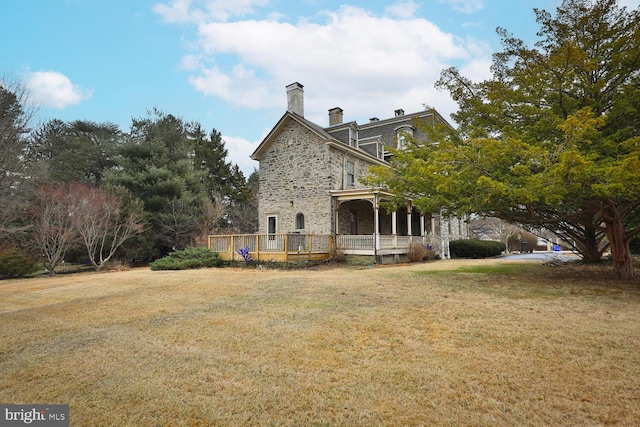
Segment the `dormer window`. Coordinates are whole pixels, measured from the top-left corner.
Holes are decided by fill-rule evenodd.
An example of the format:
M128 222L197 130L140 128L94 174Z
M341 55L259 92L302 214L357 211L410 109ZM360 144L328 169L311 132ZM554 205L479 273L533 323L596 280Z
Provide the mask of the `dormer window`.
M408 138L413 137L413 127L409 126L403 126L396 129L397 148L401 150L407 147Z
M356 148L357 148L358 144L358 135L357 130L353 128L349 128L349 146Z

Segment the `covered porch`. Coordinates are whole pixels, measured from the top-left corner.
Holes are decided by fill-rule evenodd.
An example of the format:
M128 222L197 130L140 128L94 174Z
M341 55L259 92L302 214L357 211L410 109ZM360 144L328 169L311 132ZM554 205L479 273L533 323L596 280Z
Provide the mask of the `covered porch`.
M440 237L437 232L435 218L431 215L423 215L409 203L392 212L388 212L381 205L386 201L391 201L393 195L382 191L364 189L338 190L331 192L333 210L332 221L332 234L276 233L245 235L210 235L208 241L209 249L218 253L225 260L243 260L238 250L247 248L252 260L261 261L293 262L297 261L329 259L333 254L368 256L375 257L377 262L396 262L402 260L409 251L412 244L419 244L435 252L442 258L449 258L448 241Z
M436 232L435 218L430 214L423 214L413 207L410 202L389 213L382 205L393 200L393 194L381 190L359 189L352 190L336 190L331 193L334 205L335 221L336 247L346 255L368 255L381 256L406 254L411 244L418 243L433 250L443 258L449 257L448 243L440 238Z

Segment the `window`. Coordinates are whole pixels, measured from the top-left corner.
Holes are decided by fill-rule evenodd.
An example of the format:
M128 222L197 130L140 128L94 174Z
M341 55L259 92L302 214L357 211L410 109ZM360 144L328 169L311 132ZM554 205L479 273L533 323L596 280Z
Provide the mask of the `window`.
M357 149L357 138L358 140L357 130L352 128L349 128L349 145L352 147L356 147Z
M303 214L302 213L298 213L296 216L296 229L301 230L305 228L305 219Z
M407 139L413 137L413 128L409 126L403 126L396 129L397 145L397 149L402 149L406 148L407 144Z
M348 161L347 164L347 185L352 186L355 184L355 167L353 162Z
M398 135L397 139L398 139L397 147L398 149L402 149L406 148L406 142L405 138L406 136L404 132L400 132Z
M275 235L277 231L277 227L276 216L269 216L267 220L267 231L269 240L275 240Z

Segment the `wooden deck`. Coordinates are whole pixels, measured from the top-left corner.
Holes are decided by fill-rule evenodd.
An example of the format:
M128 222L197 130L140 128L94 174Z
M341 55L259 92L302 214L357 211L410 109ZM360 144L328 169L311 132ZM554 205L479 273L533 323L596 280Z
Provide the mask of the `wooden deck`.
M241 249L247 250L252 259L257 261L292 262L329 259L337 249L344 255L385 256L391 255L398 256L407 254L411 243L418 243L426 247L430 247L443 258L448 254L448 247L442 239L435 235L419 236L375 235L340 235L336 236L312 234L286 233L288 234L255 234L233 235L211 235L208 239L208 246L210 250L219 253L221 259L242 261Z
M298 234L291 233L289 234L256 234L234 235L210 235L208 241L209 249L218 253L222 259L242 261L244 257L238 252L242 249L248 248L248 252L252 259L256 261L293 262L328 259L331 255L333 246L333 237L328 235Z

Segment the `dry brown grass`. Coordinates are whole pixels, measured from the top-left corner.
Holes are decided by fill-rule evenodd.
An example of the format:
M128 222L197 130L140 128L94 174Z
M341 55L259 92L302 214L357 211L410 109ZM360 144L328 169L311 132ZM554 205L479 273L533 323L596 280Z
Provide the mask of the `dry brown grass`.
M470 261L477 267L459 271L470 262L442 261L424 264L381 268L327 268L297 271L267 271L234 269L158 272L141 269L0 282L0 403L69 403L72 426L259 425L467 425L482 426L637 425L640 415L640 284L609 281L593 271L548 268L534 263L491 267L493 261Z

